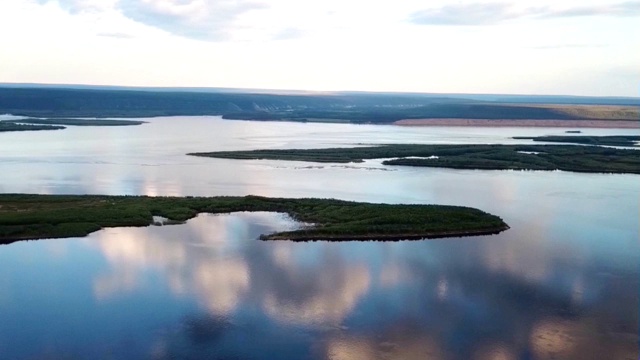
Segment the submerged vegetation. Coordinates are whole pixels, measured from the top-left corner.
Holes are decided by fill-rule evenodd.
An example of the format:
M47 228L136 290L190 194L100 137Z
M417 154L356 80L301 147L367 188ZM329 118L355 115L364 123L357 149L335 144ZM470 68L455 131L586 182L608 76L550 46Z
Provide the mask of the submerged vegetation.
M219 158L240 159L260 159L338 163L361 162L366 159L387 159L382 164L391 165L438 167L459 169L516 170L559 170L579 172L608 173L631 173L640 174L640 153L635 150L616 149L592 146L550 145L407 145L396 144L348 148L299 149L238 151L229 151L202 153L192 153L188 155Z
M637 146L637 142L640 142L640 136L632 135L609 135L605 136L548 136L526 137L513 137L513 139L519 139L532 140L538 142L546 142L569 143L591 145L618 146L625 146L629 147L633 146Z
M235 197L157 197L135 196L45 195L0 194L0 243L6 244L19 240L84 236L105 227L140 226L152 225L153 216L161 216L174 221L185 221L201 213L226 213L244 211L267 211L288 213L293 219L314 225L299 230L263 235L260 239L269 240L285 239L294 240L389 240L412 239L488 234L498 233L509 228L500 218L477 209L465 207L432 205L397 205L364 203L327 199L300 199L268 198L255 196Z

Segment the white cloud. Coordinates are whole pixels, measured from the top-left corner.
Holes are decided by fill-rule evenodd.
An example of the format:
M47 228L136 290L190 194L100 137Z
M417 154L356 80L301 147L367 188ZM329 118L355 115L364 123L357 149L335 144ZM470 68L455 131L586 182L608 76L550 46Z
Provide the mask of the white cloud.
M385 28L390 24L402 22L415 0L409 0L391 7L384 4L368 4L364 6L358 3L333 0L300 2L287 0L106 0L34 0L41 5L57 6L72 15L104 17L117 14L144 25L153 27L181 37L215 42L232 41L253 41L288 40L308 36L342 36L351 34L375 32Z
M58 3L61 8L72 13L102 12L113 8L117 0L57 0L57 4ZM37 0L38 3L43 4L54 2L56 1L50 0Z
M227 40L232 38L233 31L237 29L237 20L248 12L267 8L266 4L250 0L225 0L221 1L203 0L120 0L117 6L125 16L145 24L157 27L175 34L196 39L211 40Z
M506 21L524 18L535 19L542 19L572 17L599 16L627 17L640 16L640 2L636 1L623 2L588 6L561 7L543 6L518 7L515 3L498 2L484 3L466 3L437 7L414 12L409 17L410 22L421 25L484 25L495 24Z
M410 22L423 25L478 25L493 24L497 22L514 18L519 16L516 12L512 12L510 4L502 3L475 3L473 4L464 4L448 5L438 8L429 9L416 12L410 15Z
M108 37L120 39L131 39L135 37L134 35L128 33L122 32L99 32L95 35L102 37Z
M625 17L640 16L640 1L629 1L625 2L613 3L607 5L585 6L579 6L568 8L544 11L540 15L540 17L547 18L572 17L591 16L604 16Z
M552 93L614 95L637 95L637 80L619 69L637 68L640 57L637 36L638 2L595 0L472 2L462 0L455 5L443 0L429 1L427 10L423 0L403 0L365 3L345 0L247 0L214 2L207 0L2 0L0 4L0 30L3 47L12 51L11 56L0 57L0 82L75 83L145 86L193 86L320 90L365 90L374 91ZM492 26L422 26L430 23ZM413 13L413 22L406 20Z

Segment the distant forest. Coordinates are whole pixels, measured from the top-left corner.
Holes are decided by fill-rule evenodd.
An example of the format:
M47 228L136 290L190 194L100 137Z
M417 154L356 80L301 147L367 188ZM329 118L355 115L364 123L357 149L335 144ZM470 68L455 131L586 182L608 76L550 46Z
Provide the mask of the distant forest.
M308 93L278 94L241 92L228 90L183 89L107 88L94 87L68 88L44 86L25 87L5 85L0 85L0 113L34 117L53 118L93 117L101 118L114 117L130 118L185 115L221 115L227 119L306 121L339 121L357 123L390 123L398 120L428 118L577 120L582 119L617 120L640 120L640 99L630 98L547 96L485 95L391 93L368 93L346 92L317 95Z

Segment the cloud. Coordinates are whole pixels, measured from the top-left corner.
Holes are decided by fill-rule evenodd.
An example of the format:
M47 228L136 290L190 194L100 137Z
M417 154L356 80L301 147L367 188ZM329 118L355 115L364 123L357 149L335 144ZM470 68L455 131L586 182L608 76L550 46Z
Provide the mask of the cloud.
M300 38L304 33L305 32L301 29L293 27L288 27L290 28L286 28L275 34L274 39L275 40L288 40Z
M640 1L629 1L605 6L589 6L579 7L550 11L540 14L540 17L545 18L574 17L589 16L605 16L628 17L640 15Z
M98 33L95 35L102 37L114 38L119 39L130 39L135 38L135 36L131 34L122 32L101 32L103 33Z
M223 0L219 1L213 0L120 0L116 6L124 15L138 22L153 26L177 35L203 40L225 40L231 37L234 30L239 27L236 21L243 15L251 11L264 9L268 7L263 3L251 0Z
M57 0L57 2L61 8L68 12L72 14L83 13L92 13L101 12L113 8L113 7L117 0ZM37 2L41 4L45 4L50 2L53 0L37 0Z
M176 35L200 40L217 41L233 39L236 34L254 34L262 29L254 29L250 21L242 21L244 16L254 11L268 9L268 5L260 0L35 0L38 4L43 5L51 3L56 4L65 11L73 15L84 14L90 14L100 17L117 14L135 22L163 30ZM285 33L284 36L292 36Z
M482 25L491 24L517 17L517 15L509 13L511 5L504 3L487 3L483 4L478 3L474 4L469 4L449 5L439 8L423 10L414 13L409 17L412 23L424 25Z
M519 8L511 4L503 2L458 4L423 10L412 13L408 18L411 23L422 25L490 25L521 18L544 19L574 17L597 16L629 17L640 15L640 1L627 1L603 6L584 6L558 9L549 7L537 7Z
M603 48L609 46L604 44L553 44L549 45L545 45L531 46L527 48L534 49L542 50L565 49L584 49Z

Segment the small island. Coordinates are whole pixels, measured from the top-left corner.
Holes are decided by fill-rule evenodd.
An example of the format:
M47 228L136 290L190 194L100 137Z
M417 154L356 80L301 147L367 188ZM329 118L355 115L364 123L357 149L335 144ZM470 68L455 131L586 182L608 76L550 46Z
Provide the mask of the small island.
M0 121L0 132L28 131L36 131L57 130L61 130L66 128L63 126L38 125L24 124L20 123L16 123L5 121Z
M395 144L391 145L368 146L348 148L300 149L287 149L236 151L228 151L188 154L195 156L232 159L259 159L337 163L360 162L366 159L385 159L382 163L386 165L394 165L464 169L499 170L557 170L596 173L621 173L640 174L640 154L637 150L609 148L593 146L553 145L414 145Z
M298 230L261 235L262 240L290 240L297 241L320 240L336 241L359 240L404 240L496 234L510 228L500 217L470 207L434 205L376 204L327 199L304 199L270 198L256 196L234 197L158 197L134 196L56 195L0 194L0 244L7 244L21 240L53 238L81 237L106 227L141 226L153 225L153 216L159 216L169 219L171 223L182 222L194 217L199 213L225 213L249 211L263 211L287 213L295 220L309 225Z
M48 118L44 119L34 118L24 118L26 119L14 120L5 120L4 123L15 123L37 125L56 125L79 126L133 126L145 123L144 121L132 120L123 120L101 119L86 119L64 118Z
M542 142L565 143L590 145L605 146L616 146L631 147L638 146L637 143L640 142L640 136L634 135L616 135L594 136L553 136L524 137L513 137L513 139L517 139L532 140L536 142Z
M66 129L66 126L126 126L141 125L145 121L127 120L93 119L87 119L49 118L45 119L35 118L24 118L26 119L14 120L6 120L0 121L0 132L21 131L59 130Z

